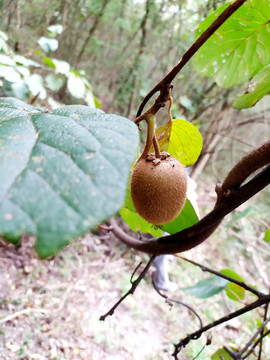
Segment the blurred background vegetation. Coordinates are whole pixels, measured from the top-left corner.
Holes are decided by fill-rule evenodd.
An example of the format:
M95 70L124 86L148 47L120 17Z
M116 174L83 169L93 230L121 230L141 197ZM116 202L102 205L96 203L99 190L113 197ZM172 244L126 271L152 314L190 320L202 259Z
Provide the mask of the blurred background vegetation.
M14 96L37 106L53 108L66 104L83 104L128 117L134 118L139 105L145 95L178 61L194 40L194 33L201 21L210 13L223 4L224 0L88 0L0 0L0 96ZM269 139L270 132L269 99L268 95L254 107L247 110L233 110L231 105L236 96L244 92L246 84L226 89L218 87L213 80L199 75L190 62L175 79L173 94L174 102L172 112L174 118L186 119L198 127L204 139L203 151L197 163L192 167L190 175L197 182L198 202L202 216L211 209L215 200L214 185L224 178L230 168L245 154L253 148ZM193 258L219 269L230 268L241 275L245 280L262 290L269 289L269 240L269 188L231 214L208 242L191 252ZM87 253L98 248L99 252L109 253L118 277L117 287L128 283L125 273L134 266L134 259L123 250L111 251L108 238L104 237L99 240L95 240L79 249L68 250L55 260L55 274L61 276L61 282L77 275L74 262L79 261L79 270L88 260L97 262L96 255ZM103 335L100 325L97 333L92 338L99 349L103 343L103 352L100 358L115 359L170 359L167 347L163 344L164 356L157 352L153 356L144 354L131 356L130 339L125 354L118 357L114 346L108 339L119 336L125 340L125 331L121 327L117 336L119 322L112 323L109 334ZM222 338L241 345L257 327L256 316L250 315L226 330ZM237 308L236 301L220 298L217 302L214 298L209 300L213 311L209 311L209 306L195 298L195 306L201 306L206 321L213 320L213 316ZM172 268L173 276L179 287L190 286L203 277L199 271L186 264ZM39 265L26 257L19 266L18 274L25 276L29 281L23 280L23 286L30 286L32 293L26 298L26 303L35 292L35 278L34 272L25 270L25 266L32 266L43 277L48 270L46 263ZM58 359L88 358L75 344L66 356L51 355L43 358ZM131 301L132 315L142 312L144 295L139 293L136 305ZM183 331L179 323L170 315L173 326L173 339L175 342ZM114 286L116 281L110 271L102 269L101 280L109 279ZM59 269L59 264L70 262L71 267L65 275ZM109 285L98 282L99 291L103 292L109 291ZM62 293L46 289L47 293L60 298ZM199 345L194 345L192 353L187 356L195 356L199 350ZM167 117L165 110L158 119L161 125ZM81 262L70 255L73 251L82 256ZM13 294L8 293L4 298L14 304ZM160 307L152 311L159 322ZM14 305L13 311L26 304L19 301L18 308ZM136 321L144 323L143 313ZM198 359L209 359L209 355L201 355ZM187 311L182 321L188 323ZM14 358L19 358L20 345ZM240 305L246 302L245 298L239 299ZM2 310L7 312L4 300ZM118 265L121 258L125 265ZM130 325L124 322L125 330ZM143 283L144 288L152 285ZM193 299L188 294L188 302ZM3 359L9 358L6 352ZM101 266L97 263L96 267L100 270ZM87 282L83 276L80 281ZM70 323L75 320L71 315ZM26 355L21 351L21 358Z

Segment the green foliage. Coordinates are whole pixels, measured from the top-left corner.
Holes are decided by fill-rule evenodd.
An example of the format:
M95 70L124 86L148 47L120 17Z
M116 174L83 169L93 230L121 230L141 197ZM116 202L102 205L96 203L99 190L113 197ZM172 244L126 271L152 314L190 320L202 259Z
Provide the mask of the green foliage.
M233 359L229 354L223 347L222 349L218 349L211 357L211 360L233 360Z
M201 73L206 76L214 78L218 85L227 88L240 84L248 80L253 76L264 66L270 64L270 36L269 38L270 26L269 20L270 16L270 9L268 1L264 2L260 0L248 0L217 30L195 55L194 62L195 68ZM200 25L196 33L196 37L200 35L229 4L225 4L212 14L205 19Z
M211 297L217 294L223 290L225 290L228 297L232 300L237 301L242 301L245 297L245 289L238 285L223 278L216 276L212 276L208 278L200 281L196 284L192 286L188 287L182 289L190 295L194 296L198 298L206 298ZM223 269L220 273L239 281L244 282L241 276L240 276L231 269Z
M267 229L265 232L264 241L266 242L270 242L270 229Z
M228 284L228 281L224 279L217 276L212 276L208 278L200 281L196 284L192 286L181 289L183 290L190 295L202 299L214 296L226 288Z
M270 64L260 70L254 77L251 81L246 92L246 93L234 100L233 105L234 109L239 109L248 108L253 106L261 99L266 95L270 93Z
M55 51L58 46L58 41L51 37L56 35L59 30L56 24L53 28L49 26L51 38L41 37L38 42L44 52L38 50L34 52L39 56L39 62L22 56L14 54L7 44L8 37L3 37L3 43L2 47L4 54L0 54L0 77L4 78L3 87L3 94L9 96L15 96L23 100L27 100L31 96L38 96L42 100L47 99L51 106L55 107L56 102L48 93L57 93L66 86L67 92L76 99L82 100L88 105L94 108L101 106L93 94L92 87L86 76L85 71L81 70L79 71L73 70L68 62L51 57L48 57L47 53ZM46 65L46 76L41 76L40 71L44 64Z
M156 136L159 140L160 150L163 151L167 151L173 156L179 160L184 166L188 167L196 162L201 152L203 143L201 134L196 127L189 122L185 120L180 119L176 119L171 121L157 129ZM154 151L153 146L150 151L152 152Z
M124 202L130 167L135 158L139 132L134 124L123 117L106 114L100 110L82 106L69 106L50 111L35 108L13 98L0 98L0 148L1 158L0 171L2 175L0 181L0 234L10 242L17 243L25 232L36 236L36 250L41 258L53 255L73 239L86 232L118 211Z
M179 214L175 220L162 226L161 227L162 230L170 234L174 234L187 228L193 225L199 221L199 219L190 201L187 199L184 207L180 214Z
M230 282L227 287L226 289L226 293L228 297L232 300L237 301L243 300L245 296L245 289L238 285L232 282ZM221 272L221 273L230 277L234 279L239 281L244 282L243 278L231 269L223 269Z
M41 37L38 41L38 43L43 50L47 53L55 51L58 49L58 41L55 39L45 37Z

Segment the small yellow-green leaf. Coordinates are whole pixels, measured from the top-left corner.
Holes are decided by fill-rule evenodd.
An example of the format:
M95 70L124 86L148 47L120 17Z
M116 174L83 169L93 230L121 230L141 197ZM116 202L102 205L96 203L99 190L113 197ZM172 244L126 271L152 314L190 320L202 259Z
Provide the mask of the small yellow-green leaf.
M172 128L172 126L173 122L169 121L168 123L158 128L155 133L156 137L158 140L160 151L165 152L167 152L169 144ZM153 144L149 152L154 152L154 149Z
M177 119L173 121L170 139L168 148L168 152L173 156L179 160L184 166L188 167L196 162L200 154L202 147L203 142L202 137L200 133L196 127L189 122L181 119Z
M233 359L229 354L223 347L222 349L218 349L211 357L211 360L221 360L219 359L228 360L233 360Z
M187 167L195 163L199 156L201 151L203 142L202 137L200 133L196 127L189 122L185 120L180 119L176 119L171 122L171 121L157 129L156 134L159 144L161 151L167 151L173 156L180 161L183 165ZM152 146L149 152L154 152L154 147Z
M245 296L245 289L242 287L232 282L230 282L227 287L226 289L226 293L228 297L232 300L236 301L243 300ZM221 271L221 273L239 281L244 282L243 278L232 270L230 269L225 269Z

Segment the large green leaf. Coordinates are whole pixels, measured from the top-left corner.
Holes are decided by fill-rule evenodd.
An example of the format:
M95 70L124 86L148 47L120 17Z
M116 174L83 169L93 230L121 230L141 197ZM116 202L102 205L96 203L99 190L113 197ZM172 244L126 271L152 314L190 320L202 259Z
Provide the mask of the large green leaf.
M214 33L200 49L194 57L194 64L196 69L204 75L209 77L213 77L219 86L228 88L234 85L243 83L253 76L265 65L270 64L270 12L269 1L253 0L248 0ZM219 8L218 10L206 18L200 25L196 33L198 37L216 18L228 5L228 3Z
M258 72L251 81L247 91L246 93L236 99L233 103L233 107L237 109L248 108L253 106L261 99L266 95L270 93L270 65L267 65Z
M190 287L182 288L182 289L190 295L199 298L205 298L212 297L226 288L228 284L227 280L220 277L214 275L206 279L200 281L196 284Z
M0 98L0 234L7 240L15 243L19 241L23 233L29 233L36 236L36 250L41 258L53 255L72 240L111 216L121 208L124 202L130 167L136 156L138 141L137 127L130 121L120 116L106 114L100 110L82 106L67 106L51 111L36 109L16 99L10 98Z

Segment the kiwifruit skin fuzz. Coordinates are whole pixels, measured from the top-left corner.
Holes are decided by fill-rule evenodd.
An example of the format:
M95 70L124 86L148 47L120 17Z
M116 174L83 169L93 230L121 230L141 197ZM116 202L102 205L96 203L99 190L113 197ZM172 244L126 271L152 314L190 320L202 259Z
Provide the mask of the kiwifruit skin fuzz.
M131 180L131 197L136 211L147 221L155 225L162 225L172 221L179 215L185 204L187 189L187 175L184 167L178 160L171 156L161 160L156 166L154 161L147 161L147 159L139 159L134 167Z

